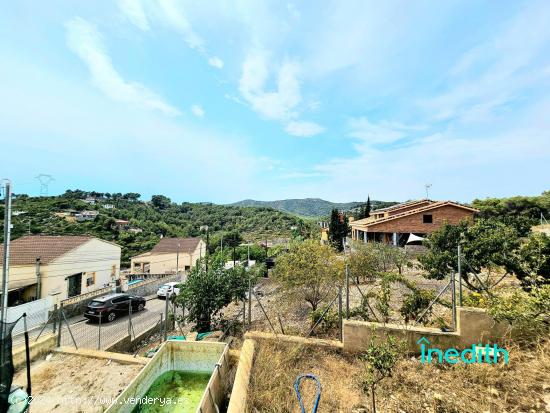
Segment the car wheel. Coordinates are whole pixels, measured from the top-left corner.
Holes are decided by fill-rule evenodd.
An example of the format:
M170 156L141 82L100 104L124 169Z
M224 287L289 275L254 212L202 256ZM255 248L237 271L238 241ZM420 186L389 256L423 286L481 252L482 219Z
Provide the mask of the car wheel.
M107 321L110 322L114 321L116 317L116 314L114 312L110 312L107 316Z
M137 307L137 311L142 311L144 309L144 305L143 303L139 303Z

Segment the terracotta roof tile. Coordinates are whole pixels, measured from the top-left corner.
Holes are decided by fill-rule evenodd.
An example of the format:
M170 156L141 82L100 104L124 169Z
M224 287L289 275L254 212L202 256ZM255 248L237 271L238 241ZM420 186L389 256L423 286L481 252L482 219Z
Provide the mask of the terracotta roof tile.
M87 236L53 236L37 235L35 236L25 236L11 241L10 246L10 265L21 265L34 264L37 257L41 257L41 263L46 264L50 262L94 238ZM0 267L3 259L3 244L1 244L0 253Z
M194 238L162 238L150 252L152 254L170 253L174 253L178 251L185 252L194 251L197 247L201 239L199 236Z

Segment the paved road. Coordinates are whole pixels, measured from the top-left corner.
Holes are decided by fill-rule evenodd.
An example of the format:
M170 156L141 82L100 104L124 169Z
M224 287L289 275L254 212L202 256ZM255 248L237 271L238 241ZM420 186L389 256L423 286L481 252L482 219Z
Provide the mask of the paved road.
M73 318L69 322L70 330L64 325L62 331L61 345L66 346L74 346L70 333L74 336L76 343L79 348L105 349L109 347L119 340L129 335L130 319L129 315L118 315L114 321L109 323L99 323L86 320L82 316ZM166 301L154 298L147 301L145 310L131 314L132 337L136 336L156 325L161 320L161 314L164 314Z
M110 323L102 323L101 326L96 322L91 322L85 319L82 314L68 319L70 330L79 348L105 349L112 345L117 341L128 335L129 331L129 315L118 315L117 319ZM151 328L159 322L161 314L164 314L166 302L164 299L159 299L155 296L147 297L146 308L142 311L131 314L132 328L132 338ZM66 346L75 346L67 327L63 322L61 345ZM13 345L18 346L24 344L24 337L22 334L13 338ZM40 332L41 328L34 328L29 334L31 343L34 341ZM53 327L49 324L45 329L43 334L51 333Z

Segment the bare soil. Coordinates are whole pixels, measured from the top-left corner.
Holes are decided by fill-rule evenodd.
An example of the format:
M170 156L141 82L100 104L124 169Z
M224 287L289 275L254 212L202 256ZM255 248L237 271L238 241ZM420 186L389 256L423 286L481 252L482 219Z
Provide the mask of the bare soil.
M33 401L31 403L31 411L42 413L52 412L61 413L88 413L103 412L139 372L143 366L135 365L123 365L113 361L89 358L72 355L53 353L48 360L42 359L31 364L31 377ZM26 369L20 369L14 377L14 383L26 388Z

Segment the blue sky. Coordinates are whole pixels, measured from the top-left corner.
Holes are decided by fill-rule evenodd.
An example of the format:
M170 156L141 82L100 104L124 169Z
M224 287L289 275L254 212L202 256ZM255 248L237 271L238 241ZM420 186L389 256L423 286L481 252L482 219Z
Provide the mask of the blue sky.
M546 1L347 1L299 2L138 0L21 2L6 2L0 17L0 136L3 152L0 176L11 178L16 193L38 194L39 183L33 178L41 173L54 175L50 194L73 188L111 192L139 192L146 198L159 192L177 201L233 202L244 198L269 199L320 197L335 201L373 199L402 200L424 197L424 184L432 184L430 198L465 201L491 196L534 195L550 188L550 4Z

